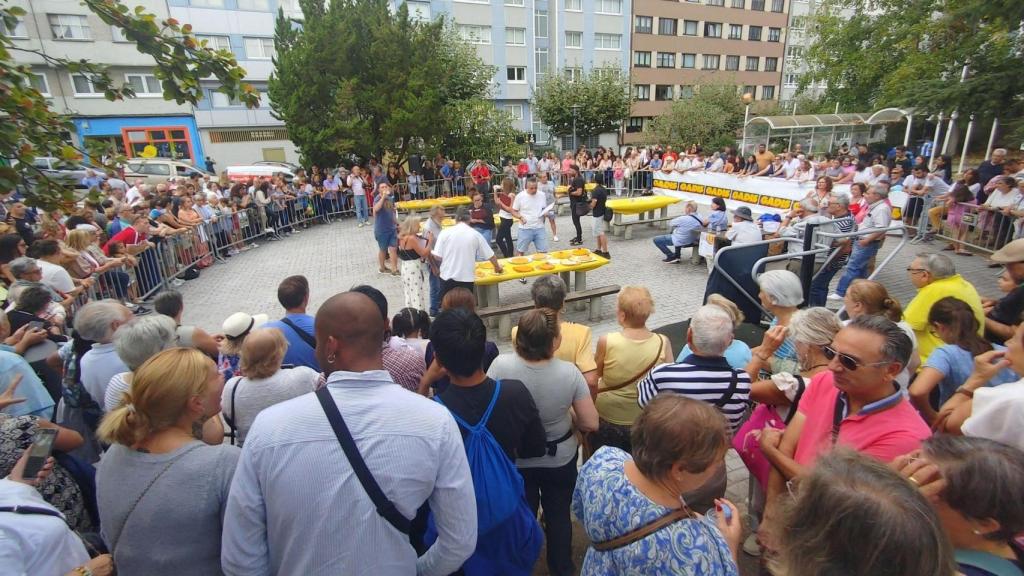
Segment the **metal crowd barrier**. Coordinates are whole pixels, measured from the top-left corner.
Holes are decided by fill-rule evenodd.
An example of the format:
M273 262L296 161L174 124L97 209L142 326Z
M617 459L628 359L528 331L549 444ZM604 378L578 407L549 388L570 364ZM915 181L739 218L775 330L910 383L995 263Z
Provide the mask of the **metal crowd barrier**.
M922 239L935 237L946 241L956 249L961 251L969 249L987 253L994 252L1009 242L1024 236L1023 219L1015 216L1003 209L992 209L972 203L958 203L939 198L931 198L924 202L918 222L919 235ZM1008 210L1018 210L1016 203Z

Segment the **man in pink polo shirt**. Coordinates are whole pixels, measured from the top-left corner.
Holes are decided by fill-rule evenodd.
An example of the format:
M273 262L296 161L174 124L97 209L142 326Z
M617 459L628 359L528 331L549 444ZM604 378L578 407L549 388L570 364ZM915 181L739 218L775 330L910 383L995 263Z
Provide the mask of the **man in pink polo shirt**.
M836 334L831 345L822 349L829 360L828 370L813 378L801 400L797 412L783 433L763 433L761 445L764 453L773 465L768 492L769 499L783 489L785 481L800 475L812 466L817 458L837 445L848 447L884 462L888 462L919 447L922 440L930 436L930 429L902 393L895 380L912 355L911 340L899 326L880 316L862 316L855 319Z

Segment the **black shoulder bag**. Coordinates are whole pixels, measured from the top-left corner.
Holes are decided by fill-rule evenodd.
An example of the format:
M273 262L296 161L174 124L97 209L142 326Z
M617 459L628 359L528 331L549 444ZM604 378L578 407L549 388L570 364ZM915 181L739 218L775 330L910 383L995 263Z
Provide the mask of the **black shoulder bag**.
M282 318L280 321L288 326L308 345L314 350L316 349L316 341L314 337L302 329L288 318Z
M396 529L404 534L409 535L411 531L411 521L402 515L384 493L368 468L327 387L325 386L316 391L316 395L339 442L350 464L360 483L372 501L378 514L386 520Z

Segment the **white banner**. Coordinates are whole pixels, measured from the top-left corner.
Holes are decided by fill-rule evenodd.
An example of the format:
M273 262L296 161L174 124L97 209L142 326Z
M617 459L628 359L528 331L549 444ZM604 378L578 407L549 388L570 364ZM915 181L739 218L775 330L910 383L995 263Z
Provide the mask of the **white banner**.
M740 177L723 173L689 172L685 174L654 172L653 186L659 193L708 205L713 197L722 197L730 210L743 205L748 206L755 215L766 213L786 213L803 198L815 190L815 182L797 183L779 178L759 177ZM893 219L899 219L907 196L898 188L890 191L889 199L893 208ZM834 185L833 190L849 194L849 184Z

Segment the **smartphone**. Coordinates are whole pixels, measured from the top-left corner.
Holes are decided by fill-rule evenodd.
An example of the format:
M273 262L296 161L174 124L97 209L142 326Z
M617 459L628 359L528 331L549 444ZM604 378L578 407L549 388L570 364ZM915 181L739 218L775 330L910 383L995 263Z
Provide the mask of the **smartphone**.
M45 323L41 321L30 321L27 326L31 329L44 329Z
M36 432L33 442L29 449L30 453L24 469L22 478L33 481L45 464L52 451L53 444L57 435L57 429L39 428Z

